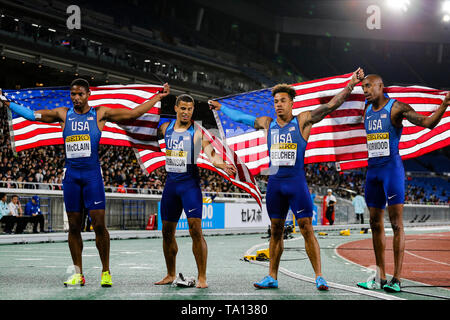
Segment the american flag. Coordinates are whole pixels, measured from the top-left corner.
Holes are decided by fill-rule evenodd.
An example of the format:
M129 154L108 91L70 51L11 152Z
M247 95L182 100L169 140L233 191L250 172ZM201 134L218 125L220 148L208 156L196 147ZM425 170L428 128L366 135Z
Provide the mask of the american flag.
M222 143L222 141L196 122L194 122L195 128L201 131L202 135L206 137L211 143L214 148L215 152L221 156L224 161L235 166L237 170L236 176L230 176L224 171L214 166L203 151L200 151L197 161L198 166L212 171L218 174L242 190L246 192L256 200L260 207L262 206L262 195L253 176L248 168L236 154L226 145ZM149 150L140 149L136 150L137 155L142 167L150 173L160 167L165 166L165 157L166 147L164 139L159 140L160 146L160 152L156 152Z
M339 108L312 127L305 154L305 164L321 162L336 162L337 168L343 170L363 167L367 166L367 151L366 136L363 119L365 100L362 88L358 84L347 99ZM219 110L216 114L217 123L225 142L230 146L249 168L255 176L269 166L269 159L265 131L254 129L233 121ZM403 132L399 145L399 152L404 160L420 156L427 153L450 145L450 112L446 111L438 125L432 130L416 126L406 120L403 121ZM352 73L293 84L297 94L294 100L293 111L294 116L305 111L310 111L329 101L347 85L351 78ZM416 112L428 116L437 109L444 99L446 92L427 87L411 86L406 87L396 86L385 87L385 92L389 97L409 104ZM273 106L273 98L269 88L237 95L216 99L244 112L255 115L256 117L265 116L276 118Z
M146 113L134 121L117 124L107 122L103 130L100 144L132 147L159 150L159 146L156 136L156 131L160 116L160 101ZM28 149L43 146L64 144L60 123L45 123L37 121L29 121L13 112L10 121L10 129L11 143L17 152ZM157 85L114 85L91 87L91 95L88 102L91 107L104 106L112 108L125 108L132 109L153 97L158 91L162 91L164 87ZM34 110L47 109L53 109L59 107L72 107L69 87L60 87L48 88L38 88L15 90L3 90L5 96L10 100Z
M157 129L160 119L161 104L159 102L145 114L135 120L118 124L107 122L103 130L100 144L131 147L135 149L135 154L147 173L165 165L165 146L157 138ZM60 123L44 123L37 121L29 121L13 112L10 121L10 129L11 143L16 152L32 148L43 146L64 144ZM91 87L91 95L88 102L91 107L104 106L112 108L126 108L131 109L149 100L159 91L163 90L163 86L133 84L135 85L114 85ZM261 194L252 175L238 157L205 129L199 125L198 128L209 138L216 150L227 162L235 165L238 169L237 177L230 177L224 171L214 167L205 154L201 152L198 160L199 166L214 171L238 187L251 195L261 205ZM69 87L58 87L54 88L39 88L16 90L3 90L4 95L10 100L28 107L33 110L50 109L61 107L72 107Z

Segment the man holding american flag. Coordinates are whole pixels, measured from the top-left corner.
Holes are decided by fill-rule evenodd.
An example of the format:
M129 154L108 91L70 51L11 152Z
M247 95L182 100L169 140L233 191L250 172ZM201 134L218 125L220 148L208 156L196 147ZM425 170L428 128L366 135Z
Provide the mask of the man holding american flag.
M133 121L146 113L156 104L170 93L169 85L165 84L162 92L132 109L117 107L109 107L101 105L94 108L89 105L88 101L91 95L89 84L85 79L75 79L70 86L70 97L73 107L60 107L49 109L32 110L22 105L10 101L0 94L2 103L27 121L46 123L59 123L64 141L66 158L63 183L64 201L69 222L69 230L68 243L76 273L64 282L65 286L82 286L86 283L82 271L82 253L83 245L81 235L82 205L89 210L96 236L96 244L102 264L101 287L110 287L112 283L109 265L110 237L105 225L105 193L98 153L102 130L107 122L118 123Z
M364 78L362 82L362 87L367 103L367 107L364 114L364 124L367 136L368 162L368 167L365 188L365 197L370 214L370 223L372 232L373 244L378 272L379 282L375 279L370 279L366 282L359 282L358 286L367 289L383 289L388 292L401 292L400 280L405 244L403 224L403 205L405 197L405 175L402 161L399 151L399 144L403 129L402 120L406 120L417 126L431 129L437 126L444 114L450 102L450 92L446 95L439 107L430 115L426 116L417 112L407 103L392 99L385 95L383 80L379 75L371 74ZM394 272L393 277L388 284L386 279L384 255L385 251L384 210L387 202L389 215L393 231Z
M224 160L215 150L212 142L198 124L191 121L194 109L194 99L186 93L177 97L175 107L176 119L162 124L158 130L159 135L165 138L165 167L168 174L161 201L161 209L163 248L167 270L167 275L155 284L159 285L170 284L176 279L176 256L178 249L175 235L177 224L183 209L187 217L191 237L193 241L192 248L198 269L197 288L207 288L206 274L207 254L207 245L202 233L202 194L199 182L200 178L197 163L198 155L202 149L214 167L221 169L229 176L235 175L238 170L231 164L227 164Z
M322 275L320 253L320 249L312 227L312 202L306 182L304 170L304 161L305 151L312 126L322 120L344 103L356 84L364 78L364 72L359 67L353 74L347 86L327 103L323 104L311 111L303 112L294 117L292 111L296 91L292 86L282 84L275 86L272 90L276 119L267 116L257 117L238 111L216 101L209 101L212 110L220 110L233 120L258 129L264 129L267 134L267 141L270 159L269 174L269 179L266 196L267 211L271 220L271 237L269 247L270 258L269 275L253 285L258 288L278 288L277 274L283 249L283 233L286 216L290 206L297 218L300 229L305 241L305 248L314 270L316 279L316 287L320 290L328 290L328 286Z

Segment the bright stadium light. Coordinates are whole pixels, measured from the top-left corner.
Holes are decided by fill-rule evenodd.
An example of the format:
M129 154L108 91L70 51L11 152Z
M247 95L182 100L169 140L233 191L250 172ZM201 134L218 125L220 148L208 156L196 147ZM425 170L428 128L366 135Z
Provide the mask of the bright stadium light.
M442 11L445 13L450 14L450 0L445 0L447 1L443 1L442 4Z
M446 0L442 2L442 10L443 14L442 21L445 23L449 23L450 21L450 0Z
M401 11L406 12L408 9L410 5L410 0L386 0L386 5L391 9L397 11Z

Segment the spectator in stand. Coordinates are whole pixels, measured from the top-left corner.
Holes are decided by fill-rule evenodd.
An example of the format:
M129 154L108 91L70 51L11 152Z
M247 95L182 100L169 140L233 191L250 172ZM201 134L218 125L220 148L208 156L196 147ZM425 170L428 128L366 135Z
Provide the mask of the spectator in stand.
M41 211L40 206L40 200L39 196L35 195L30 200L26 205L25 210L25 215L33 217L33 233L38 233L37 226L40 225L40 232L44 232L44 217Z
M326 213L326 217L330 224L331 225L333 225L334 222L333 215L335 208L335 206L337 201L336 197L332 194L332 189L328 189L327 191L327 195L325 198L325 199L327 206Z
M15 221L15 217L11 215L10 209L7 203L7 195L4 193L0 193L0 222L5 224L4 232L8 234L11 234L14 226Z
M10 209L11 215L18 217L23 215L23 211L20 203L18 195L14 195L11 197L11 201L8 205L9 209Z
M362 193L358 190L356 195L352 201L354 208L356 216L356 221L361 223L359 224L364 224L364 213L366 205L364 198L361 194ZM369 229L362 227L361 230L363 233L367 233Z

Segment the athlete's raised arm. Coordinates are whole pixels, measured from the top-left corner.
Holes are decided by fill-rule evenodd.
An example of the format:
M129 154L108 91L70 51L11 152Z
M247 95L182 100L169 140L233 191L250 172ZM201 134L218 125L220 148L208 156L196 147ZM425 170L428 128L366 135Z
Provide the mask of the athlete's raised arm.
M97 109L99 121L103 121L118 122L129 120L133 120L138 118L151 109L156 103L160 101L165 97L170 94L170 87L166 82L164 85L163 91L155 95L149 100L140 105L133 109L119 108L115 109L102 106L98 107Z
M393 106L393 117L396 125L400 127L403 118L405 118L412 123L418 126L427 128L432 129L438 124L450 103L450 93L449 91L440 106L429 116L425 116L416 112L410 105L397 100Z
M359 68L353 73L351 80L343 90L335 96L327 103L320 106L313 111L305 112L300 113L297 117L299 125L303 137L307 142L309 137L311 128L312 128L313 124L318 123L344 103L345 101L351 93L355 85L364 79L364 73L363 69Z
M324 119L328 115L334 111L344 103L353 90L354 86L364 79L364 73L363 69L359 68L353 73L351 80L343 90L335 96L327 103L322 105L314 110L310 112L310 120L312 124L314 124Z
M247 125L256 129L268 129L269 125L273 118L267 116L257 117L245 113L234 108L230 108L230 107L223 103L219 103L218 101L209 100L208 102L211 110L220 110L226 115L234 121Z
M6 97L2 93L0 88L0 106L6 106L16 113L28 120L33 121L38 121L46 123L51 123L58 122L62 123L65 122L65 119L68 108L62 107L51 109L32 110L23 105L17 104L14 102L8 101Z

